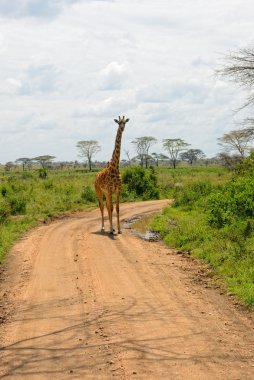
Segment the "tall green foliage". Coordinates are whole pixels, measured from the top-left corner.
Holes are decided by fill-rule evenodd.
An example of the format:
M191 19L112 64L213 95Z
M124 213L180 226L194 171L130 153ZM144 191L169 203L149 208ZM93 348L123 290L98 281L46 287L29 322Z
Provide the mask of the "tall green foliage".
M124 172L123 177L123 184L127 185L128 192L135 193L137 197L144 200L153 199L159 199L159 194L158 181L156 173L153 167L148 168L150 169L145 169L139 166L136 166L129 168Z

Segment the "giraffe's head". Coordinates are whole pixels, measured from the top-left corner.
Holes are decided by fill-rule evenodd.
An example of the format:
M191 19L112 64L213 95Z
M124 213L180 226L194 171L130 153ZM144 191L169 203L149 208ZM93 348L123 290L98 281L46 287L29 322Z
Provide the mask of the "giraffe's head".
M119 115L119 119L114 119L114 121L118 124L122 131L124 131L125 125L129 120L129 118L125 119L125 116L122 117L122 119Z

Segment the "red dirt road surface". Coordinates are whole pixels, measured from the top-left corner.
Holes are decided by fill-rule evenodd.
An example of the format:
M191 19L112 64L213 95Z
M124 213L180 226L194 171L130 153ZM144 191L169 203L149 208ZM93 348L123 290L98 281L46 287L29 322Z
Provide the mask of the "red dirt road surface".
M72 216L35 229L17 243L10 254L1 275L0 302L1 320L0 378L33 380L46 379L134 379L157 380L161 379L244 380L254 379L253 319L227 295L211 286L202 266L193 259L184 257L160 243L147 242L137 237L129 229L123 229L123 234L115 236L100 233L100 214L99 209ZM121 218L125 219L161 210L169 201L163 200L121 205Z

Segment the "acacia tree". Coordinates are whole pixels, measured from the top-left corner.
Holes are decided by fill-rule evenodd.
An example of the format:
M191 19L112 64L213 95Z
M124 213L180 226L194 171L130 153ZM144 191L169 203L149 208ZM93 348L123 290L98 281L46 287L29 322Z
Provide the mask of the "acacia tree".
M180 153L180 158L184 161L186 161L192 166L194 162L195 162L200 159L202 159L206 157L203 151L199 149L190 149L185 152Z
M254 135L251 129L247 128L244 129L232 131L228 133L223 135L222 137L218 138L218 144L224 148L225 152L229 152L234 151L238 152L243 159L246 155L251 149L251 143L254 139Z
M79 157L81 157L85 159L88 163L89 167L90 172L92 168L92 157L96 154L101 150L101 148L97 140L83 140L83 141L79 141L76 145L79 151Z
M182 139L178 138L179 139L163 139L163 146L166 151L168 151L169 155L170 155L171 161L173 168L176 168L176 166L179 154L183 151L187 149L187 146L191 145L187 143Z
M159 166L159 161L164 160L168 160L168 156L165 155L161 153L157 154L159 153L152 153L151 155L153 158L155 162L157 167Z
M140 163L142 167L145 165L146 169L148 167L149 153L151 146L157 142L157 139L153 137L149 136L145 136L137 138L131 142L135 145L136 152L140 160Z
M14 163L12 162L6 162L5 167L4 165L5 171L9 171L14 167L15 167Z
M221 164L227 168L227 169L231 170L235 168L238 164L242 162L242 157L238 155L229 155L228 153L222 152L218 154L217 153L217 158Z
M31 159L29 158L19 158L14 162L21 163L22 165L23 171L24 171L26 166L28 166L31 161Z
M38 156L32 159L34 161L36 161L41 164L43 169L46 170L49 166L49 165L53 160L54 158L55 160L55 156L47 155L41 155L43 156Z

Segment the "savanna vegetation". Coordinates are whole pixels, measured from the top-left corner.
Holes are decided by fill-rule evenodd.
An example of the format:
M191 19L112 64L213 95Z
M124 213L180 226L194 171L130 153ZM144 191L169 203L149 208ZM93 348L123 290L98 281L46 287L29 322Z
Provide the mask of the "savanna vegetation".
M163 166L146 168L136 165L125 168L121 168L123 181L121 202L165 198L175 198L174 206L164 210L162 215L155 218L152 224L152 228L157 231L169 246L189 251L194 255L209 263L230 291L238 295L248 304L254 306L254 221L253 217L254 209L254 159L253 154L239 165L233 172L220 165L209 166L203 165L180 165L175 168ZM97 169L93 171L79 169L59 170L47 170L47 176L41 176L41 168L24 171L21 169L13 171L1 171L0 176L0 260L3 260L5 254L16 239L27 230L41 222L46 222L56 215L74 211L78 211L97 206L97 200L93 185Z
M188 176L186 170L174 172L179 181L172 186L172 196L175 200L174 205L164 210L162 215L155 218L152 224L152 228L159 233L163 239L169 246L188 251L192 254L210 264L215 273L219 275L219 280L228 290L241 298L249 306L254 307L254 152L236 167L233 173L226 175L222 170L207 168L207 175L195 175L192 169Z

